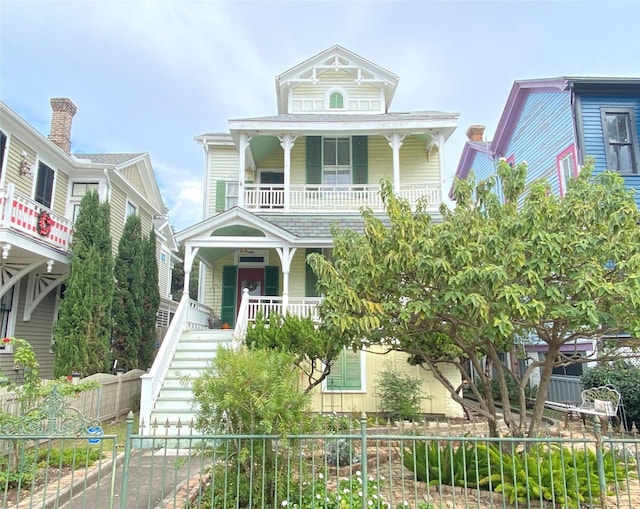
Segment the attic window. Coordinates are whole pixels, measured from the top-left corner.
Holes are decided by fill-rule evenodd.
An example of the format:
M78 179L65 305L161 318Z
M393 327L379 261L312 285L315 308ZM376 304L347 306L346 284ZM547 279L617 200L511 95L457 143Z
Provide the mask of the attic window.
M337 92L333 92L330 97L329 105L330 109L343 109L344 107L343 102L344 104L343 96L341 93Z

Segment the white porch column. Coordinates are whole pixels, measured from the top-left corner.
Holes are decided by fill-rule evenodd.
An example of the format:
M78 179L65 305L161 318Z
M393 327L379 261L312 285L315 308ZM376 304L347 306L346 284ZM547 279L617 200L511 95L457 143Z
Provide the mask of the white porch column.
M250 139L246 133L240 133L239 146L238 148L239 152L239 163L238 186L238 203L237 203L239 207L244 207L244 183L245 179L246 159L246 150L249 144Z
M195 257L199 249L199 248L194 246L187 243L185 245L184 268L184 277L183 294L189 295L189 285L190 275Z
M437 140L438 150L439 164L440 180L441 184L440 197L440 203L443 203L446 195L445 186L445 173L446 169L445 164L445 157L444 150L445 138L443 132L439 130Z
M284 212L289 212L290 208L290 194L291 172L291 149L293 148L296 137L290 134L286 134L279 137L280 143L284 151Z
M291 248L285 245L284 247L275 249L280 257L283 274L283 289L282 294L283 310L283 314L285 314L288 307L289 283L289 277L291 262L295 253L298 248Z
M399 150L402 145L403 140L405 136L398 133L393 133L384 137L386 137L393 152L393 183L394 193L396 194L400 192L400 175Z

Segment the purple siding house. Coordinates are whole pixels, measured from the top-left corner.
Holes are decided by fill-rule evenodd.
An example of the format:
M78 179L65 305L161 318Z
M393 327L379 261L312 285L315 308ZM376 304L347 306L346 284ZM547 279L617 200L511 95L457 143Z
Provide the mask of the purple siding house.
M474 125L467 130L468 140L463 149L457 168L455 178L466 179L472 171L478 181L494 174L497 161L502 157L511 162L527 162L529 171L527 178L528 182L544 177L551 184L553 192L562 196L571 177L577 175L587 157L595 158L594 174L608 169L619 172L623 177L628 188L636 190L636 202L640 208L640 155L638 134L640 130L640 78L562 77L518 81L514 83L497 126L493 140L487 142L484 137L484 126ZM556 401L579 399L579 376L582 372L583 363L557 369L556 383L551 384L549 399ZM589 355L596 345L588 340L575 345L565 345L565 350L574 351L576 355ZM527 349L530 356L544 355L545 347L533 340ZM495 192L502 197L502 191L499 184Z

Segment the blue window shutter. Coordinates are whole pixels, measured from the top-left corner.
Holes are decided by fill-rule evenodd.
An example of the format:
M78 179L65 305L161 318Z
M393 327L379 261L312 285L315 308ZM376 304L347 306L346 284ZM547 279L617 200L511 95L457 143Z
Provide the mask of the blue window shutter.
M237 266L224 266L222 276L222 296L221 319L222 324L227 323L233 327L235 323L237 303Z
M367 136L352 136L352 154L353 162L352 166L353 178L353 184L368 184L368 140Z
M306 184L322 184L322 141L320 136L306 136Z
M220 212L225 210L226 202L226 181L222 180L217 180L216 185L215 211Z

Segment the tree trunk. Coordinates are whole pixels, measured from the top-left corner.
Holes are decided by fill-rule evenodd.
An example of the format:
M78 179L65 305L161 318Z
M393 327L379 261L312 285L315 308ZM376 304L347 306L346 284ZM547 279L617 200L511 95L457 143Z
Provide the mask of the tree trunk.
M544 407L550 383L550 378L553 372L555 361L560 349L562 342L558 343L549 343L549 349L546 355L542 369L536 400L530 422L528 432L528 437L535 437L542 419Z

